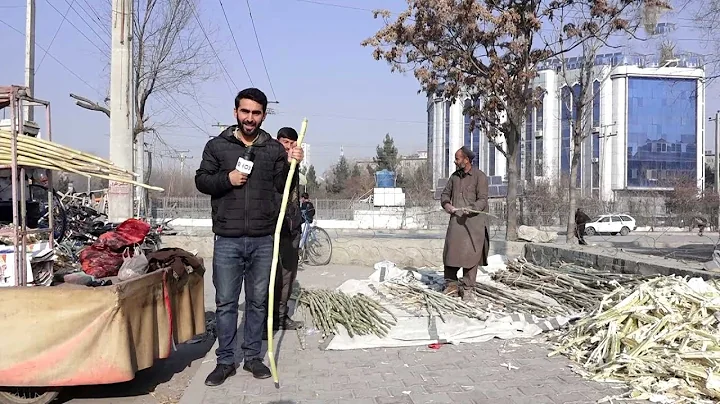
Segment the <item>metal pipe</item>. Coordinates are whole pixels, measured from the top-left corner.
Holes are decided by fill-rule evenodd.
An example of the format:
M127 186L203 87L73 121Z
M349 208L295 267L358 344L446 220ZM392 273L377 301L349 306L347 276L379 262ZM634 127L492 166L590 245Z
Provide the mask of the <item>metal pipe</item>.
M22 278L26 272L21 266L22 263L18 249L19 227L19 220L17 182L18 177L17 154L17 126L22 118L22 114L17 96L17 89L13 86L10 91L11 128L11 189L12 195L11 199L13 216L14 257L15 269L15 286L19 286L24 285Z
M48 179L48 204L49 236L49 248L53 249L55 247L54 232L54 206L53 177L52 170L46 170L46 176ZM46 111L47 133L48 141L52 141L51 121L51 117L50 104L46 104Z

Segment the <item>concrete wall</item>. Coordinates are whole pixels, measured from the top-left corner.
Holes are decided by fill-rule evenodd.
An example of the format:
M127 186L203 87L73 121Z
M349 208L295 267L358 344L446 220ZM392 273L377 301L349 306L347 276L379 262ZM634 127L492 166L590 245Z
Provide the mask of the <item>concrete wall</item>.
M332 239L333 249L332 264L349 265L371 266L380 261L387 260L394 262L399 266L421 267L426 266L435 267L442 266L442 258L444 239L440 238L394 238L390 235L378 237L345 237L341 235ZM182 248L189 251L197 249L198 255L206 260L206 265L210 265L212 255L213 237L209 235L197 235L193 236L163 236L163 247L169 247ZM492 240L490 254L501 254L513 257L520 256L523 252L524 243Z
M601 247L583 246L562 246L546 244L535 244L527 243L524 249L524 257L529 261L545 267L558 262L567 262L590 268L621 273L647 275L673 275L695 277L701 277L705 279L720 277L720 273L716 273L705 271L702 263L681 261L673 259L639 254L631 254L616 250Z

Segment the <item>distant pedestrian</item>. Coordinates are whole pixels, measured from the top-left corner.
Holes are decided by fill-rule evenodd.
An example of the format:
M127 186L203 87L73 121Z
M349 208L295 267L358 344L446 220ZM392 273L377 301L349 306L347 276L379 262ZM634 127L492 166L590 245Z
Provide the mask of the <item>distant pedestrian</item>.
M450 177L441 195L441 206L450 216L443 253L444 275L446 282L446 294L458 293L464 301L474 301L475 293L474 289L476 280L478 265L486 266L489 248L489 235L487 227L488 197L489 190L488 179L485 173L472 165L475 155L472 150L465 146L455 152L455 164L457 169ZM463 267L462 285L458 285L457 271Z
M707 226L708 222L706 218L702 215L698 214L694 216L693 220L693 224L698 227L698 236L703 236L704 231Z
M587 244L584 238L586 224L591 221L590 217L586 214L584 212L581 208L577 208L575 215L575 234L577 238L580 245L587 245Z

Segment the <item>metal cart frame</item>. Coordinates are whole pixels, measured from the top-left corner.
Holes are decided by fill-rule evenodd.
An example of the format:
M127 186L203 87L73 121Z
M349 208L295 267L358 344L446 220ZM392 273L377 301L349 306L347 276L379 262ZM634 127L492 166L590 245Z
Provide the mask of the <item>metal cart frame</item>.
M26 286L28 282L26 269L27 261L27 243L26 236L30 234L49 233L49 247L54 249L54 212L52 192L48 192L48 229L28 229L26 219L27 215L26 184L27 168L34 168L33 166L21 164L18 157L18 136L27 136L25 128L26 124L24 113L24 107L45 107L46 123L45 134L48 141L52 141L51 118L50 102L32 97L29 92L27 87L13 85L11 86L0 86L0 109L8 107L10 111L11 155L11 165L0 165L0 169L10 169L11 173L13 213L13 229L9 231L0 231L0 235L12 237L14 246L15 286ZM46 176L48 181L48 189L52 189L52 170L45 169Z

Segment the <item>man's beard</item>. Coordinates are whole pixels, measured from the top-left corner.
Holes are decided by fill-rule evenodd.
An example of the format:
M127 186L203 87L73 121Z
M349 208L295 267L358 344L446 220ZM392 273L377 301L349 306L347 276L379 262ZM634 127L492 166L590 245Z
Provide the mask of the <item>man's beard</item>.
M461 165L456 164L457 171L458 170L463 170L465 169L465 165L463 164L459 164Z
M244 126L240 120L237 120L238 126L238 128L243 135L249 138L253 138L258 135L262 122L255 127L253 131L249 133L245 131L245 130Z

